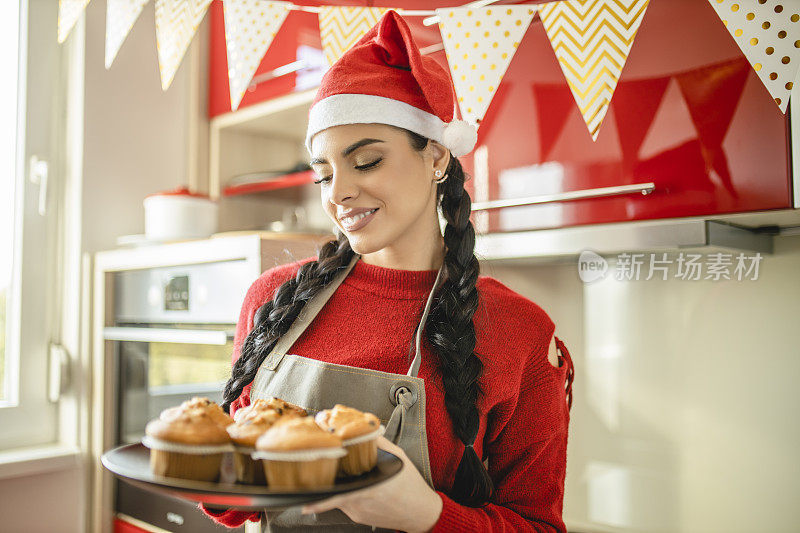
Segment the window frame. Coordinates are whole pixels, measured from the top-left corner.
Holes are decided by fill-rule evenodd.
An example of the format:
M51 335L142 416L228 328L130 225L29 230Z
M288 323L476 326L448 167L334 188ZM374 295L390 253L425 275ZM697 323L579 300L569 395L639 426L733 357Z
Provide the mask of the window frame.
M87 357L81 348L81 298L86 286L81 282L91 267L80 254L80 173L82 144L84 21L82 16L65 43L57 44L58 2L20 0L16 160L14 180L14 263L9 294L6 357L9 374L9 393L0 410L0 478L10 463L17 471L21 462L57 457L63 466L65 456L77 455L81 443L86 441L82 398L79 360ZM49 163L44 216L39 215L39 186L29 180L29 165L32 154Z

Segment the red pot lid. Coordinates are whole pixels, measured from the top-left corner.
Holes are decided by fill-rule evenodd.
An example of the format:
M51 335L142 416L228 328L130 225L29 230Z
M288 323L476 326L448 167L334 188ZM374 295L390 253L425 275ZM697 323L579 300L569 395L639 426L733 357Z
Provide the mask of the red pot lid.
M182 196L202 198L211 200L209 196L205 194L190 191L187 186L182 186L173 190L167 191L163 191L149 194L145 198L156 196Z

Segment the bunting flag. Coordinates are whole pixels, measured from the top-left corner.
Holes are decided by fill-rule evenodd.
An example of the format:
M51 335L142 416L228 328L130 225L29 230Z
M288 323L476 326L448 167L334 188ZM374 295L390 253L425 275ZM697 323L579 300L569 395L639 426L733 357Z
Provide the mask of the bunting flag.
M376 24L381 17L389 8L365 7L348 6L344 7L334 6L320 6L319 18L320 34L325 58L330 66L334 63L370 29Z
M722 145L736 111L750 71L750 67L745 59L738 57L733 60L674 75L689 110L693 122L698 132L703 156L707 169L715 171L725 187L734 198L739 194L734 188L726 154Z
M562 134L570 112L574 110L574 100L569 90L562 82L558 84L534 84L532 88L537 114L537 123L539 136L540 154L540 161L548 161L551 152L557 141Z
M266 52L289 13L290 2L281 1L247 0L225 0L223 6L231 105L232 111L237 109L252 79Z
M708 0L770 94L785 115L792 87L800 66L800 9L797 0L790 0L780 5L772 5L775 3L753 0Z
M149 0L107 0L106 32L105 51L105 68L109 69L113 63L124 41Z
M616 129L623 155L623 164L628 170L638 161L640 149L652 125L670 81L670 76L659 77L625 81L619 83L615 92L615 102L612 109L615 119Z
M553 49L593 140L596 140L601 126L647 7L649 0L564 0L537 5L538 11Z
M443 8L435 10L439 18L439 28L463 120L477 125L483 119L503 76L536 12L532 7L525 5L511 5L480 8Z
M59 0L58 23L58 43L60 44L64 42L68 36L77 21L90 1L91 0Z
M156 33L159 67L162 85L162 90L166 91L169 87L190 43L212 0L155 0L155 11Z

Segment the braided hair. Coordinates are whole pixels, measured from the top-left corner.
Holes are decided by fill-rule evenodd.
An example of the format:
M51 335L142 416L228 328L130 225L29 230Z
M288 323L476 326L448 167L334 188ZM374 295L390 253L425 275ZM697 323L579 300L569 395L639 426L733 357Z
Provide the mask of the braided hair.
M473 447L479 427L479 415L476 402L481 389L479 379L484 366L474 350L476 339L473 317L478 305L477 282L480 264L474 254L475 232L470 220L471 200L464 186L465 174L458 158L450 157L445 181L437 185L437 195L446 224L444 232L445 253L443 265L443 281L435 296L423 331L439 360L438 364L445 390L444 399L455 433L464 445L463 451L449 496L463 505L474 507L485 505L493 495L493 484L488 472ZM336 239L325 244L320 250L317 260L303 264L294 277L281 285L271 299L255 312L253 328L245 339L223 394L223 408L228 412L231 403L240 396L244 387L253 381L260 366L282 335L286 333L307 301L333 280L336 275L350 263L354 253L345 235L337 231ZM412 148L420 152L428 145L429 139L408 130L403 130L409 137Z

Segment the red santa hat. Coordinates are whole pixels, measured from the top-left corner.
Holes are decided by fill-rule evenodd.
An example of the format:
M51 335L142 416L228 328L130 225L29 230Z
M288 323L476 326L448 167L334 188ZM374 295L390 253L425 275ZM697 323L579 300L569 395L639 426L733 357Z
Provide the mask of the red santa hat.
M379 21L334 63L324 75L310 110L305 144L310 154L312 137L320 131L336 125L360 123L380 123L404 128L441 143L457 158L472 151L477 141L477 128L466 121L456 118L456 95L449 72L431 57L422 56L404 19L395 10L387 10Z

